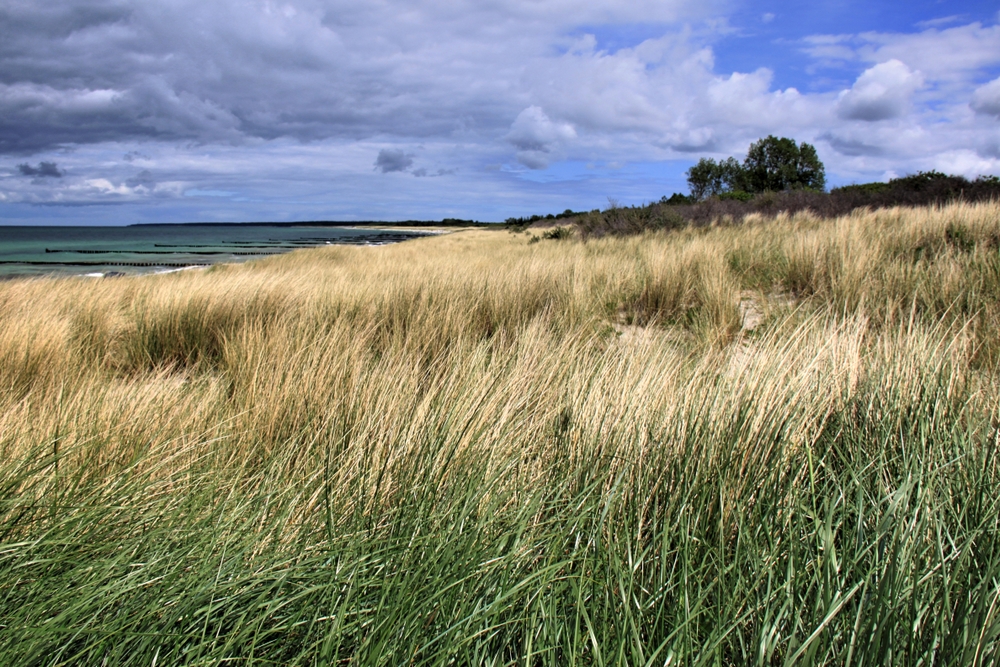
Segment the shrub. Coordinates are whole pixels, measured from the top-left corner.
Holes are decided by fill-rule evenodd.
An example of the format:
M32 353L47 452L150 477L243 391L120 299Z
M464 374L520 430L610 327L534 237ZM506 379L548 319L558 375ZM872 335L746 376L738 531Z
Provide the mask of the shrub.
M737 190L735 191L719 193L718 198L724 201L737 201L746 202L751 201L754 197L754 195L748 192L741 190Z
M573 235L569 227L555 227L542 234L542 239L561 240L570 238Z
M665 195L662 197L659 203L665 205L669 205L673 206L678 205L686 205L695 203L697 200L692 196L687 196L683 194L674 192L668 199Z

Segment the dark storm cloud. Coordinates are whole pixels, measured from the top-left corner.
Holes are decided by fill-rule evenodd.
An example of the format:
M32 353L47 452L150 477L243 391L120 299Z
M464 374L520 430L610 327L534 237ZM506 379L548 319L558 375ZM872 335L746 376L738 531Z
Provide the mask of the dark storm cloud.
M855 157L860 156L878 156L884 154L884 149L878 146L868 144L859 140L840 137L830 133L826 133L817 138L827 142L834 150L843 155Z
M17 169L21 175L32 177L44 177L61 178L64 174L59 169L56 163L53 162L41 161L37 167L33 167L26 163L17 165Z
M235 2L125 2L106 0L42 3L13 0L0 9L0 154L29 154L68 144L155 140L234 144L285 137L308 141L332 138L360 139L382 133L421 137L506 126L517 110L496 104L504 82L478 82L478 69L469 67L468 59L491 60L496 54L466 39L448 54L421 31L397 30L391 24L400 20L394 7L362 7L342 1L304 0L293 4ZM433 7L424 19L434 21ZM512 78L514 67L500 78Z
M406 154L403 150L389 149L382 149L378 154L375 163L375 168L383 173L406 171L413 163L412 155Z
M0 48L0 52L17 51L14 47L18 45L18 36L43 36L55 39L66 39L88 28L126 21L131 12L127 3L104 0L81 0L71 3L42 3L11 0L0 8L0 29L7 38Z
M668 144L669 148L680 153L699 153L703 154L709 152L713 152L716 148L715 142L711 140L697 143L683 142Z
M464 141L488 141L506 131L552 76L550 69L533 67L544 59L561 71L552 47L565 48L566 34L584 24L653 22L661 25L709 14L723 0L639 0L625 4L612 0L550 0L544 4L528 0L432 2L428 0L360 3L349 0L171 0L7 0L0 11L0 154L32 154L66 145L154 140L178 143L239 145L280 138L300 140L399 138L406 140L455 136ZM618 91L608 89L605 101L557 94L565 109L550 118L556 128L575 121L564 116L581 115L595 129L606 123L602 109L613 105L615 118L621 118ZM582 91L594 77L585 64L602 60L589 46L571 57L585 66L562 78L567 89ZM540 148L519 149L522 159L553 152L548 143Z

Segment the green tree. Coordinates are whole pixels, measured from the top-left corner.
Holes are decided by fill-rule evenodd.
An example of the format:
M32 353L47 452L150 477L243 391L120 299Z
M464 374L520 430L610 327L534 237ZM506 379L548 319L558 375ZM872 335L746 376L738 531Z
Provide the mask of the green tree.
M807 189L821 191L825 189L825 170L813 146L804 142L800 146L792 139L770 136L751 144L743 166L747 192L758 193L768 191L776 192L794 189Z
M714 196L745 193L755 194L767 191L780 191L794 189L808 189L822 191L825 187L825 170L813 146L804 142L800 146L792 139L769 136L751 144L746 158L742 164L732 157L718 162L710 158L703 158L687 172L688 182L692 198L699 200Z
M698 200L732 191L743 190L744 181L743 168L736 159L731 157L718 162L710 158L703 158L687 172L689 186L692 198Z

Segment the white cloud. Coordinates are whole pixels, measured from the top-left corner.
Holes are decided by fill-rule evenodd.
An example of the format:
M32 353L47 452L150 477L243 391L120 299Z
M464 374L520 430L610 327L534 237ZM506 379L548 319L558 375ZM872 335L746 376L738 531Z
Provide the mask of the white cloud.
M860 50L863 58L870 61L883 62L889 59L897 59L933 79L949 79L971 75L983 68L1000 63L1000 25L984 26L978 23L973 23L942 30L929 30L914 34L865 33L860 36L867 44Z
M880 63L897 60L922 73L926 79L936 81L966 81L984 68L1000 64L1000 25L985 26L977 22L945 29L929 29L914 33L863 32L857 35L813 35L803 40L803 51L819 61L836 61Z
M802 51L816 62L826 62L851 61L860 59L852 44L855 40L854 35L844 34L829 35L825 34L805 36L802 40Z
M751 73L734 73L728 77L716 79L708 86L707 97L710 103L711 115L716 127L731 128L746 128L745 132L738 133L743 137L774 132L787 134L807 128L812 129L823 124L829 115L827 109L827 95L804 96L797 89L771 90L772 72L766 69L760 69Z
M908 112L914 92L923 86L923 78L920 72L914 72L898 60L893 59L870 68L860 75L850 90L843 91L839 98L837 107L839 115L844 118L867 121L877 121L900 117Z
M996 174L1000 161L994 157L984 156L975 151L966 149L960 149L946 152L938 156L935 162L935 168L950 174L962 175L971 178L984 174Z
M914 25L922 29L935 28L963 21L966 17L963 15L958 15L956 14L918 22Z
M977 113L994 116L1000 119L1000 77L976 89L972 97L971 106Z
M1000 64L1000 26L971 23L943 29L932 28L910 33L865 32L860 34L814 35L803 40L803 51L812 58L814 70L835 73L869 64L849 90L842 91L836 102L837 117L816 138L828 148L820 153L827 162L827 172L853 179L884 171L906 173L934 169L972 175L997 171L995 125L990 113L991 88L983 85L984 74ZM936 27L958 19L947 16L948 21L938 21Z
M46 108L72 112L92 112L110 108L121 95L120 91L109 89L95 89L91 90L77 88L57 89L47 85L26 82L9 85L0 84L0 107L9 113L17 109L32 108Z
M89 179L85 180L83 186L92 188L98 191L102 194L107 194L128 195L132 194L132 189L124 184L117 185L112 184L109 180L102 178L97 179ZM70 186L74 189L77 189L81 186Z
M576 138L576 132L570 124L561 122L553 122L539 106L530 106L522 111L512 124L506 138L517 150L517 160L531 169L542 169L546 167L553 156L566 144Z
M831 95L804 95L795 89L773 90L771 70L763 69L748 73L736 72L723 76L716 74L713 51L700 45L687 34L669 34L611 53L596 49L594 37L582 36L559 57L535 60L525 78L533 104L544 109L548 118L573 125L578 136L567 149L567 154L587 162L599 154L606 161L660 160L683 153L744 151L749 142L767 133L812 133L830 117ZM545 162L540 156L526 156L539 166Z

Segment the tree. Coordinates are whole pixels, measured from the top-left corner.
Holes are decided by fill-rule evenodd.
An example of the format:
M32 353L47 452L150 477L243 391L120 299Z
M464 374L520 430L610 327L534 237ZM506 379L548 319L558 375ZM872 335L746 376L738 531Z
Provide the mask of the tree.
M746 193L755 194L767 191L780 191L792 189L808 189L822 191L825 187L825 170L812 145L805 143L798 145L792 139L769 136L752 144L742 165L733 157L717 162L709 158L703 158L687 172L688 182L692 197L699 200L728 193Z
M698 200L732 191L743 190L743 168L736 159L731 157L716 163L712 158L703 158L695 165L688 170L688 182L692 197Z
M804 142L799 147L794 140L786 138L777 138L770 134L767 138L759 140L751 145L743 165L748 192L757 193L767 191L777 192L794 189L807 189L821 191L825 189L825 170L812 145Z

